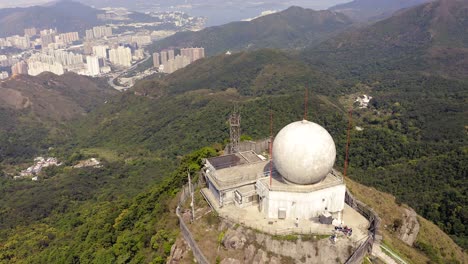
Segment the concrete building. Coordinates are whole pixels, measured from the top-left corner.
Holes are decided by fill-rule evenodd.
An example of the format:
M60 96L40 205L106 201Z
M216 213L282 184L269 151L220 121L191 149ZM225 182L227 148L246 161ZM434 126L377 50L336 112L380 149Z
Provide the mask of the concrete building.
M3 80L9 78L9 73L5 71L1 71L0 74L0 80Z
M111 63L118 65L129 67L131 66L132 57L131 50L130 48L126 47L119 46L119 47L115 49L111 49L109 52L109 59Z
M29 49L31 45L30 41L29 36L22 36L14 35L16 36L11 36L6 38L5 40L9 47L10 46L15 47L19 49Z
M90 30L86 30L85 33L85 37L87 40L91 40L94 39L94 34L92 29L88 29Z
M92 49L92 53L96 56L100 58L106 58L108 57L108 53L109 47L106 45L99 45L97 46L93 46Z
M175 54L174 50L168 50L167 52L168 56L168 60L174 60L175 58Z
M30 28L28 28L24 29L24 34L30 37L37 35L37 29L34 27Z
M28 74L32 76L36 76L44 72L49 72L53 73L57 75L63 75L64 73L64 69L62 64L58 63L47 63L39 61L29 61L28 64Z
M75 42L73 41L77 41L80 39L79 36L78 32L69 32L67 33L60 34L56 36L55 37L55 42L59 43L68 44Z
M207 187L202 192L209 203L214 207L221 207L231 204L241 207L254 206L266 219L287 219L316 220L322 215L331 216L336 222L341 222L345 203L346 186L340 173L333 169L336 153L334 141L328 132L318 124L304 120L289 124L280 131L273 142L273 160L268 160L252 151L238 153L207 159L202 172L207 183Z
M53 34L50 34L46 35L41 35L41 38L42 48L47 48L49 44L54 43L55 41L55 35Z
M131 37L131 41L132 43L136 43L138 46L139 47L148 45L152 43L152 41L151 36L147 35L136 35L138 36L133 36Z
M159 68L160 64L160 62L159 53L155 52L154 54L153 52L153 67L158 68Z
M189 57L191 63L197 60L205 57L205 53L204 48L185 48L181 49L181 55L184 56Z
M96 76L100 74L100 70L99 59L97 56L87 56L86 58L88 74L90 76Z
M138 49L136 50L135 50L133 58L135 59L133 60L140 60L145 58L144 50L142 49Z
M22 75L20 74L27 75L28 73L28 64L24 61L20 61L12 66L11 70L13 75Z
M168 59L167 53L166 51L162 51L160 52L161 64L164 65L167 63Z

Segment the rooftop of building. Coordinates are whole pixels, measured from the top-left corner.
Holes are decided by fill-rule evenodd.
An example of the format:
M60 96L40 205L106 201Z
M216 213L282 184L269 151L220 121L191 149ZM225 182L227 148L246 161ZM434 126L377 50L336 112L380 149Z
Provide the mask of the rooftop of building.
M328 173L326 177L319 182L314 184L308 185L301 185L295 184L285 181L281 175L277 173L273 173L271 179L271 183L269 177L265 178L259 180L259 183L263 185L271 191L294 192L308 192L315 191L331 187L340 185L344 185L343 177L341 173L334 169L329 173Z
M253 151L245 151L247 152L242 152L231 154L215 157L207 159L207 160L215 170L219 170L236 166L264 161Z

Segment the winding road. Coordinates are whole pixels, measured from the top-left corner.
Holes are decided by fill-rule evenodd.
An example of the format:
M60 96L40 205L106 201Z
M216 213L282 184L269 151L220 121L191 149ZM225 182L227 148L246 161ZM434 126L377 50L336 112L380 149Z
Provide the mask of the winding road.
M145 53L146 57L142 60L132 66L131 67L120 72L117 72L113 74L111 74L111 76L108 81L108 84L114 88L115 89L121 91L131 88L131 86L129 87L116 85L114 81L118 78L135 69L141 64L147 61L152 57L149 53Z

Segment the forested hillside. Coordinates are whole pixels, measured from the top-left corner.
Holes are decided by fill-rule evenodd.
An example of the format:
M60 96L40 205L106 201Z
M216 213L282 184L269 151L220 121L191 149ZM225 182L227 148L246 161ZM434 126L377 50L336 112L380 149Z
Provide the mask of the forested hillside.
M350 2L339 4L328 9L336 12L340 12L344 14L357 21L366 22L383 19L390 17L393 13L405 8L407 8L431 1L432 0L355 0Z
M204 47L209 56L229 51L250 50L265 48L294 49L299 48L318 43L344 30L352 24L351 20L343 14L330 11L316 11L299 7L291 7L281 12L261 17L251 21L235 22L220 26L207 28L197 32L181 32L157 42L155 48L160 49L172 47L180 48L187 47Z
M105 103L108 98L115 96L118 92L95 80L74 74L66 74L62 76L57 76L50 73L45 73L35 77L21 75L2 82L0 86L0 164L5 160L11 163L19 162L46 149L53 144L61 142L67 137L68 131L64 126L66 122L82 117L97 107Z

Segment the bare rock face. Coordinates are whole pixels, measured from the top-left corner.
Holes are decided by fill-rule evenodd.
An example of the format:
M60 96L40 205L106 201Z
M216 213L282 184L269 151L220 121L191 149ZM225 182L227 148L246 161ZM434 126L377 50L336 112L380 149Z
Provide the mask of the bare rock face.
M404 209L404 214L402 215L403 221L401 228L400 226L399 235L399 239L401 240L410 246L412 246L416 239L419 232L420 226L418 221L416 212L412 209Z
M189 249L187 244L184 239L179 240L179 238L173 245L171 248L171 252L167 262L169 264L175 264L180 263L184 256L188 251Z
M274 256L274 257L271 258L269 263L272 264L281 264L281 262L280 258Z
M220 263L221 264L241 264L241 261L240 261L236 259L230 258L225 258L227 259L223 259Z
M251 244L245 249L244 254L244 263L251 263L255 255L256 249L254 245L252 244Z
M232 249L236 250L239 249L243 249L247 241L247 239L245 235L240 232L232 231L228 231L223 240L223 246L227 249Z
M264 264L269 263L268 258L267 252L266 252L261 249L259 249L252 262L254 264Z

